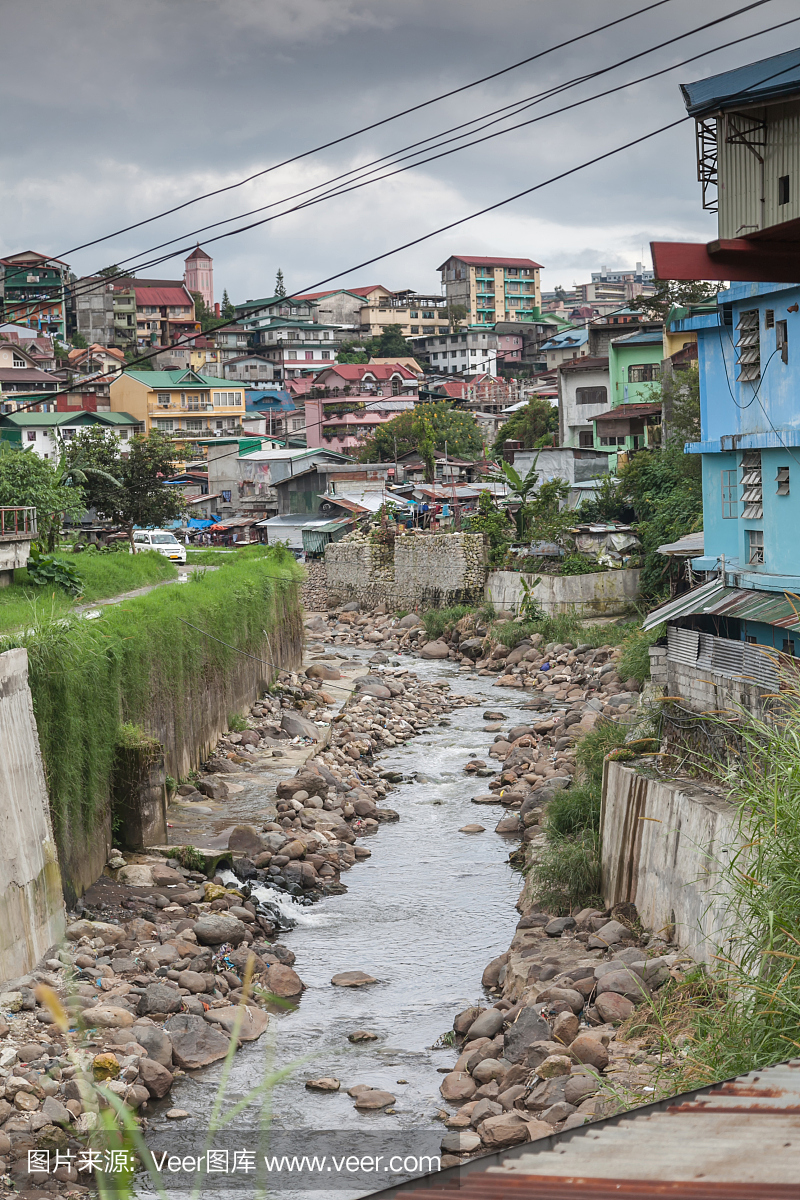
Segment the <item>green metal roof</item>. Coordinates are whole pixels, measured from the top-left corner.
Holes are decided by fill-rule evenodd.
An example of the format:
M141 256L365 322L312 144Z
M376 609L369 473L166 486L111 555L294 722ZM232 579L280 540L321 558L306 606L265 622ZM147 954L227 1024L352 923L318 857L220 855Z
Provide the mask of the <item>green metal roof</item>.
M788 593L729 587L724 587L720 579L714 580L674 600L663 604L651 612L643 623L643 629L648 630L665 621L696 614L732 617L781 627L787 629L800 630L800 600Z
M86 424L139 425L139 421L127 413L96 413L84 411L56 412L47 413L23 412L4 414L0 419L0 427L22 428L35 427L54 427L64 425Z
M178 388L182 386L192 389L200 387L229 388L232 382L215 377L206 377L190 369L161 371L126 371L119 378L127 377L146 385L153 390L165 390Z

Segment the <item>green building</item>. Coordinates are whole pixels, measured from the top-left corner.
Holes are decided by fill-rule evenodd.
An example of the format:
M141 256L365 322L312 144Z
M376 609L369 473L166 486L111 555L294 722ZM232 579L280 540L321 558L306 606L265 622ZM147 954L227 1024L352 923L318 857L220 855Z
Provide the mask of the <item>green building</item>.
M68 264L34 251L25 251L0 259L0 321L29 327L38 335L53 337L66 341L67 316L66 293L70 275Z

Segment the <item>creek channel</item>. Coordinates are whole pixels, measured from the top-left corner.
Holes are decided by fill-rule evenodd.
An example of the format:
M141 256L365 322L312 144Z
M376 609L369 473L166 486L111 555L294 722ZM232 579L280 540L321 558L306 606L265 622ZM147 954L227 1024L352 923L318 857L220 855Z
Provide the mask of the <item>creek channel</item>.
M305 908L280 895L281 907L296 923L281 939L296 955L295 968L307 987L296 1009L271 1016L269 1033L236 1054L225 1090L224 1112L264 1078L266 1054L273 1069L296 1066L271 1092L273 1130L327 1130L351 1133L356 1146L359 1131L446 1128L434 1119L442 1107L439 1068L451 1069L457 1053L453 1048L431 1048L463 1007L485 999L480 977L488 961L507 950L518 919L515 904L523 879L506 861L516 842L493 832L502 810L473 805L470 797L486 792L486 781L463 773L469 756L485 757L491 738L482 715L487 707L511 715L520 702L505 689L495 689L488 678L467 677L450 663L403 660L421 679L447 679L454 693L475 697L476 706L459 708L419 736L375 758L375 766L410 778L387 795L386 803L400 812L400 821L385 824L365 842L373 854L346 873L347 892ZM184 1132L206 1128L222 1073L219 1064L176 1083L170 1101L192 1115L170 1131L177 1144ZM358 1112L346 1090L358 1083L384 1089L398 1098L392 1112ZM331 986L331 976L346 970L364 970L379 982L359 989ZM305 1089L305 1081L325 1076L341 1080L341 1091L321 1094ZM378 1034L376 1041L351 1044L347 1036L358 1029ZM243 1134L256 1123L254 1108L235 1119ZM476 821L487 826L483 834L460 834L459 827ZM170 1123L157 1114L150 1123L163 1136Z

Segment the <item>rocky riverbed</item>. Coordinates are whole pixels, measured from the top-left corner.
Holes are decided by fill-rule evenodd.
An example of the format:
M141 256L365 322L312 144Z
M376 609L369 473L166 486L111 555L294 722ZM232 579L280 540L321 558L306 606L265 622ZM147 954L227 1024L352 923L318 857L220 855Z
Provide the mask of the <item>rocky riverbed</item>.
M480 817L497 805L495 833L516 843L536 846L545 805L575 774L574 742L602 716L632 711L637 699L635 684L618 678L613 646L544 645L536 638L510 651L486 638L475 616L458 623L448 641L427 639L418 618L363 613L351 605L308 620L308 665L302 673L280 675L275 686L219 744L198 775L178 788L170 808L173 847L152 854L116 856L73 914L65 945L54 949L31 975L2 985L0 1040L0 1169L52 1193L82 1190L74 1165L37 1178L26 1175L28 1150L39 1145L76 1149L97 1123L98 1103L75 1078L81 1075L101 1081L143 1121L187 1119L187 1109L169 1106L172 1084L225 1058L239 1009L238 1044L259 1039L274 1018L271 997L298 1003L306 986L285 938L298 907L346 893L343 875L372 856L366 841L403 816L386 801L404 777L396 770L382 770L379 759L476 702L467 683L473 673L514 689L515 721L498 709L484 712L485 758L473 753L463 764L465 779L486 779L485 792L473 796ZM576 1124L606 1111L610 1082L647 1088L634 1044L615 1041L617 1024L677 967L669 948L635 943L630 917L589 912L554 921L535 910L522 893L520 922L510 948L485 969L482 995L455 1016L453 1062L441 1085L444 1154L458 1158ZM397 1096L386 1087L311 1073L304 1086L322 1093L346 1089L357 1111L391 1111ZM456 693L445 679L419 678L413 658L445 662L466 677ZM330 977L336 988L369 988L375 977L346 963ZM43 983L61 998L74 1034L62 1032L38 989ZM459 827L462 834L481 836L486 827L476 820ZM354 1028L354 1042L376 1036Z

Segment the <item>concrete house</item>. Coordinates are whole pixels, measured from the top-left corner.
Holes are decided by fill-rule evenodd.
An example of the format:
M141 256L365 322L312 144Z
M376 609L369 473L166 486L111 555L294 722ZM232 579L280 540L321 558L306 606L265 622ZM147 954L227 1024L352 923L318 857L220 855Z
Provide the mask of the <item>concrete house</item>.
M558 369L559 435L560 445L592 450L595 445L595 435L593 419L609 408L609 358L587 356L563 362Z
M129 413L67 412L33 412L29 410L0 416L0 440L19 450L31 450L42 459L57 460L68 442L83 428L94 425L99 425L115 433L123 443L141 432L140 422Z
M439 267L448 302L466 306L468 324L494 325L497 321L524 321L538 316L541 305L540 273L541 265L527 258L517 258L453 255Z
M146 433L155 428L182 441L200 441L210 436L222 436L239 428L245 413L245 392L241 385L227 384L216 377L207 377L191 370L166 370L162 371L126 371L111 383L110 400L112 412L131 412L143 426Z

